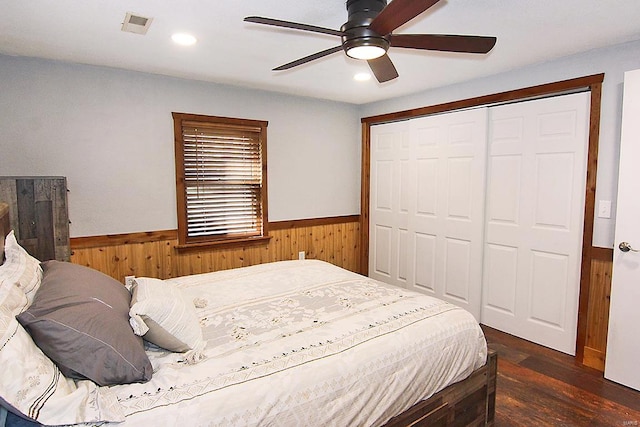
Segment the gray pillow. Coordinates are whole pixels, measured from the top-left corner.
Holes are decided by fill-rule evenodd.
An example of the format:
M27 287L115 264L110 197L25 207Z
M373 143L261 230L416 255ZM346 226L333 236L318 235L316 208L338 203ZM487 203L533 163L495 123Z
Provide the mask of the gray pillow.
M152 375L152 367L145 352L142 339L134 334L129 322L129 308L131 296L125 287L114 279L93 269L66 262L48 261L43 264L43 278L33 303L26 311L17 316L18 321L28 330L36 344L57 364L64 375L70 378L90 379L100 385L109 385L148 381Z

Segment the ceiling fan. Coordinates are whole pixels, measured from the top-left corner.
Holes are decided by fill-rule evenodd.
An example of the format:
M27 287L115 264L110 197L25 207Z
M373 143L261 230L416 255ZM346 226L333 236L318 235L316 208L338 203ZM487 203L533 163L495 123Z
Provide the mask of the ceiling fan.
M395 79L399 75L387 53L388 47L394 47L453 52L476 53L488 53L498 40L494 37L461 35L422 34L392 34L393 31L436 4L440 0L394 0L387 6L387 0L346 0L348 21L338 30L299 23L255 16L246 17L244 21L249 22L331 35L342 37L342 44L296 60L275 68L274 71L286 70L343 50L351 58L366 60L377 80L381 83Z

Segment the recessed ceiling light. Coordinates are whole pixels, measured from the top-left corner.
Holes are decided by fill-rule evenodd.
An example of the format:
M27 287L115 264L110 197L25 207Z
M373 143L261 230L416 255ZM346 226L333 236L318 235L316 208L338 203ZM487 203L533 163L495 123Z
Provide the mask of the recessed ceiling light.
M365 72L361 72L354 75L354 80L359 81L367 81L371 79L371 74Z
M171 36L172 40L176 43L185 46L189 46L194 44L198 41L197 40L194 36L186 33L176 33Z

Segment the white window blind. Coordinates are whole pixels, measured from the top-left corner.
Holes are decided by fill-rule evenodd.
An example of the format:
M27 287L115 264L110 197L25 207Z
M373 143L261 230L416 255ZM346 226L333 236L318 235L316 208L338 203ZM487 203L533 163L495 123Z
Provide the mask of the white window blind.
M226 239L261 236L263 232L263 176L262 127L195 120L181 120L182 166L184 190L184 211L186 215L186 242Z

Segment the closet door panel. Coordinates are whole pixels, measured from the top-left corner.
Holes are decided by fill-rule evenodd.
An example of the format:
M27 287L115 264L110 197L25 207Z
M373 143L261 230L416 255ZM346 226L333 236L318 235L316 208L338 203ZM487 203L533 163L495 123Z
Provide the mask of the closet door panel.
M445 238L445 258L444 262L445 266L444 289L443 293L450 299L457 300L462 304L469 304L471 300L471 295L472 285L470 282L471 277L472 255L472 243L468 240L463 240L451 238Z
M408 287L443 299L465 308L479 319L481 302L482 258L482 243L484 216L484 194L487 109L478 109L414 119L409 122L412 157L415 169L413 186L416 190L415 207L409 217L409 233L413 235L414 245L414 280L408 279Z
M397 260L398 264L398 279L403 282L406 283L410 271L409 266L410 259L408 255L409 251L409 235L408 230L404 229L399 229L398 231L397 250L398 256Z
M580 271L588 137L589 93L581 93L490 108L487 193L482 321L489 326L570 354L575 354L575 341Z
M436 273L437 257L437 236L430 234L416 232L414 234L415 244L413 252L415 254L414 263L415 278L412 283L414 290L418 290L427 293L436 294L436 283L437 277Z
M560 254L532 250L531 255L531 279L529 289L529 305L528 309L530 320L555 329L561 329L565 326L564 312L567 294L567 281L569 265L569 256ZM550 294L554 298L549 298Z
M372 126L370 233L370 276L441 298L465 308L479 318L481 304L482 258L482 242L484 218L484 194L487 116L486 108L414 119L406 122ZM386 256L391 259L388 263L377 258Z
M448 159L447 170L447 182L448 186L447 191L447 216L456 220L471 221L472 217L472 207L473 203L472 196L474 175L473 166L474 157L457 157Z
M435 218L437 214L438 177L438 158L421 158L417 160L417 173L416 214L431 218Z
M411 182L411 172L408 126L406 121L375 126L371 130L371 155L370 226L369 230L370 242L369 275L379 280L406 288L408 277L413 274L411 265L408 244L409 240L409 212L413 205L413 191L408 186Z
M393 231L390 226L376 225L374 229L374 238L376 242L373 263L373 272L378 275L383 276L387 278L391 278L392 271L391 267L393 250L392 252L392 235Z
M487 219L490 223L508 226L517 226L519 220L521 179L521 156L517 155L497 155L489 158L489 174L488 181L493 184L488 188L487 201L488 206L487 213Z
M516 290L513 284L517 282L518 262L518 248L509 246L494 244L486 244L484 257L485 261L485 265L484 274L486 278L484 282L486 298L484 302L485 306L490 308L495 311L499 312L504 316L514 318L516 310Z

